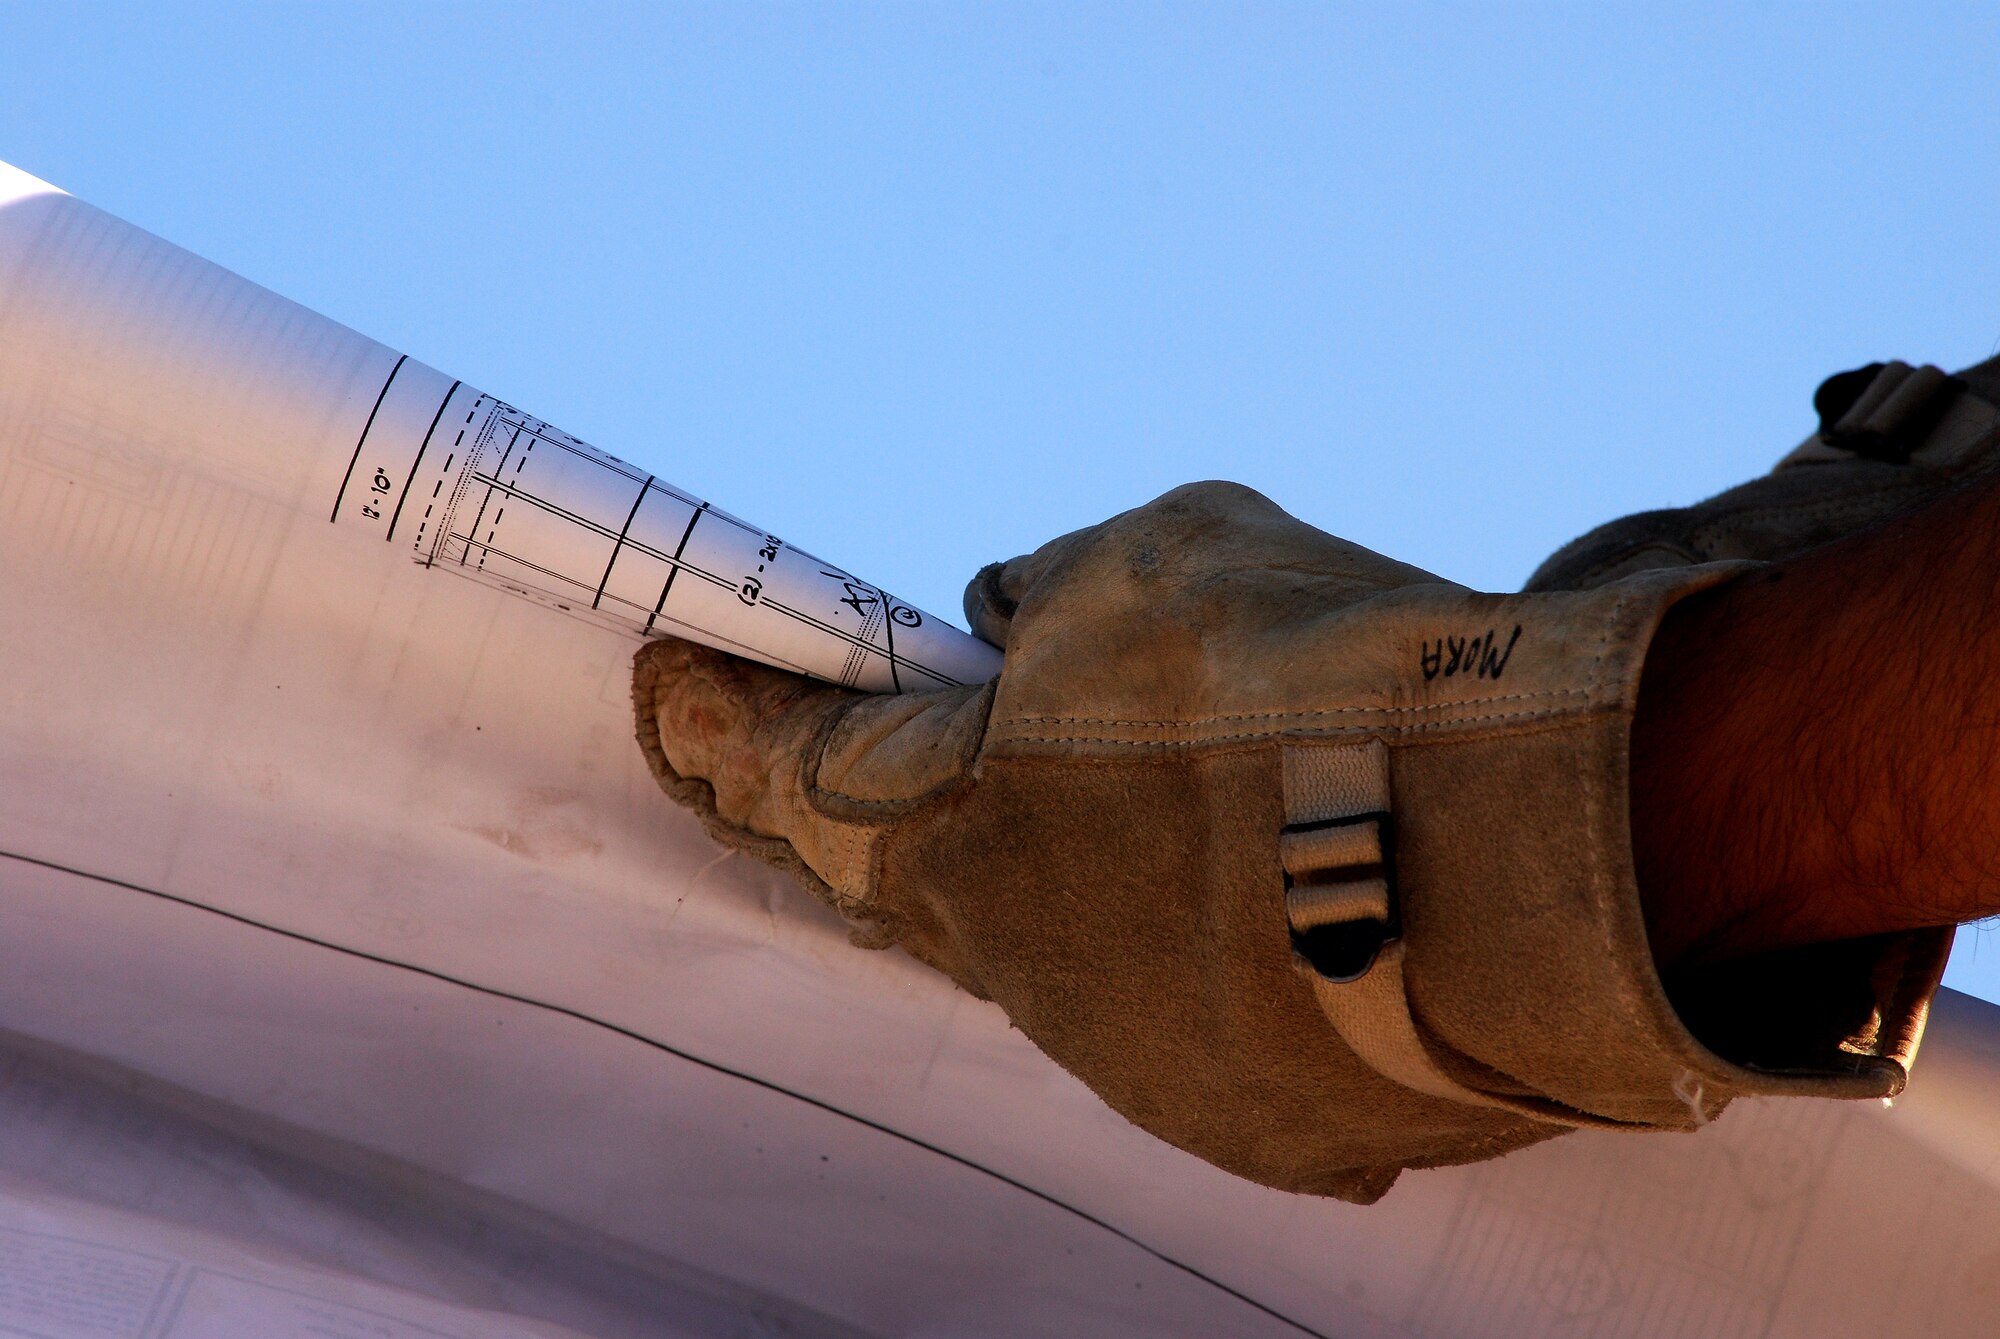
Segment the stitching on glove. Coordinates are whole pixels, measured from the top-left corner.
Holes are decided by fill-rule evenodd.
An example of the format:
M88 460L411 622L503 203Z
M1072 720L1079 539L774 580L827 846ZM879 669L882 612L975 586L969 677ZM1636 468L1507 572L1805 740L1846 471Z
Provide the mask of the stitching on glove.
M1356 713L1401 714L1433 712L1512 701L1525 701L1574 696L1589 696L1593 690L1587 689L1552 689L1533 693L1504 695L1486 698L1469 698L1451 702L1405 705L1360 706L1251 713L1233 713L1199 717L1157 720L1058 716L1037 716L1006 718L996 723L1002 726L1033 725L1086 725L1148 727L1189 727L1230 722L1295 720Z
M1084 743L1118 745L1139 748L1192 749L1216 744L1271 740L1299 737L1291 732L1279 730L1260 731L1208 736L1192 739L1145 740L1106 735L1009 735L995 742L1001 745L1028 743ZM1526 712L1485 715L1450 721L1381 726L1359 725L1330 728L1326 733L1361 734L1386 732L1401 735L1441 730L1493 721L1540 722L1539 729L1548 730L1567 728L1591 718L1591 714L1579 713Z
M964 787L968 778L960 777L911 798L869 799L852 796L840 791L822 788L816 785L810 788L809 794L815 802L822 800L837 802L837 806L885 811L913 809ZM844 821L838 812L821 811L823 815L834 821Z
M1697 527L1691 537L1699 544L1708 536L1746 521L1755 522L1783 518L1837 519L1856 513L1866 514L1877 510L1885 497L1901 500L1903 495L1924 493L1950 480L1942 471L1927 473L1929 477L1912 479L1887 487L1875 489L1862 496L1822 500L1804 505L1776 505L1748 508L1723 514Z
M1878 487L1867 483L1867 493L1805 504L1749 506L1723 512L1682 535L1676 535L1671 520L1663 520L1658 530L1624 538L1614 549L1573 573L1564 573L1561 585L1568 589L1588 589L1602 583L1606 574L1615 570L1646 548L1693 547L1693 561L1717 561L1708 555L1717 536L1745 523L1756 524L1784 518L1812 518L1835 521L1856 516L1866 518L1881 510L1884 497L1894 500L1882 520L1899 508L1977 471L1976 467L1962 467L1955 471L1920 462L1910 465L1886 467L1901 472L1920 472L1922 477L1905 479ZM1560 561L1571 549L1584 547L1596 531L1559 550L1537 571L1562 568ZM1695 506L1646 513L1647 517L1680 518L1698 510ZM1849 465L1853 461L1819 463Z
M1101 718L1040 717L1010 718L999 723L1003 727L1030 725L1096 725L1190 729L1206 724L1251 720L1300 721L1346 714L1367 714L1392 717L1451 711L1511 701L1542 701L1580 697L1588 704L1600 698L1604 661L1630 601L1630 595L1622 592L1605 615L1586 687L1464 699L1453 702L1387 706L1355 706L1287 712L1227 714L1181 721L1125 721ZM1084 743L1142 748L1183 748L1275 738L1279 732L1268 729L1191 739L1137 740L1101 735L1010 735L998 742L1045 744ZM1444 721L1374 727L1400 734L1459 728L1497 721L1546 722L1587 714L1574 708L1555 706L1523 711L1506 711L1454 718Z
M1588 687L1586 691L1590 697L1595 698L1601 686L1603 661L1629 596L1621 594L1605 617L1587 679Z

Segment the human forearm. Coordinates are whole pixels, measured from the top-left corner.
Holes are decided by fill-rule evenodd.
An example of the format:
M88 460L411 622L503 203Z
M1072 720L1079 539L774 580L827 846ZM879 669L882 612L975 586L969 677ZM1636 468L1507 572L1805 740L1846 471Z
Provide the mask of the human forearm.
M2000 483L1985 480L1873 530L1825 546L1684 602L1668 616L1649 657L1634 723L1631 792L1634 854L1655 956L1663 966L1721 960L1786 947L1966 921L2000 912L2000 654L2000 612L1992 607L2000 566Z

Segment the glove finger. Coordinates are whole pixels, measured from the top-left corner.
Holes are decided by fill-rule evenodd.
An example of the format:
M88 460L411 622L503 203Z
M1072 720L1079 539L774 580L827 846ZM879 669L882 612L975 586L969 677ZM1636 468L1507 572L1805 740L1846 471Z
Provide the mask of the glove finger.
M1240 534L1248 516L1266 522L1271 515L1298 524L1254 491L1224 482L1188 485L1103 522L1062 535L1028 554L985 566L969 583L962 598L965 617L974 634L1005 650L1022 604L1033 594L1074 573L1087 554L1119 566L1155 567L1190 548L1189 542L1202 530L1234 524Z
M1214 481L1185 485L1104 522L1054 539L1033 553L985 567L970 582L963 597L966 617L975 634L1005 650L1016 636L1024 607L1031 620L1039 604L1062 601L1059 589L1071 583L1091 589L1096 600L1114 598L1140 612L1167 593L1184 590L1236 572L1286 571L1306 582L1329 579L1345 588L1361 584L1377 588L1439 579L1428 572L1386 558L1297 520L1259 493L1241 485Z
M707 782L713 814L724 823L752 835L797 843L812 815L801 812L801 768L833 716L860 696L853 690L827 684L670 636L647 645L635 663L635 696L642 747L677 778Z
M968 584L963 595L963 609L968 625L975 636L1004 650L1013 618L1018 609L1021 572L1028 559L1026 555L1004 562L991 563L982 568Z
M714 836L793 870L780 845L831 889L849 898L865 897L871 836L908 809L969 778L992 696L988 684L901 695L861 694L678 639L666 638L642 649L634 669L640 740L673 797L709 815Z

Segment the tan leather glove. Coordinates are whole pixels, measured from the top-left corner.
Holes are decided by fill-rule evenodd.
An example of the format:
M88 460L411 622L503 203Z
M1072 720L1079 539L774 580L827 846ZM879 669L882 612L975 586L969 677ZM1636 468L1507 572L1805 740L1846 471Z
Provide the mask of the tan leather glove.
M1228 1170L1272 1186L1369 1202L1403 1169L1487 1158L1578 1125L1691 1129L1740 1091L1879 1097L1900 1089L1910 1030L1894 1012L1854 1050L1787 1056L1783 1075L1733 1066L1693 1040L1666 1001L1649 956L1631 871L1625 795L1626 737L1645 645L1668 605L1739 570L1728 563L1643 574L1585 593L1480 595L1311 528L1246 488L1202 483L982 573L967 597L974 627L1006 648L1003 674L983 687L881 698L826 686L675 640L652 643L637 658L638 738L662 783L724 842L793 871L875 946L898 945L1004 1009L1017 1028L1139 1126Z

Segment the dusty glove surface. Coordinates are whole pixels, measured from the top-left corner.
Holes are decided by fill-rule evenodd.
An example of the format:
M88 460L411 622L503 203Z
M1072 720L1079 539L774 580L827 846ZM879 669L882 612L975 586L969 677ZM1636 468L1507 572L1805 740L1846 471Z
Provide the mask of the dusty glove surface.
M1874 526L2000 464L2000 358L1950 377L1934 366L1880 363L1828 378L1814 399L1822 426L1767 474L1693 506L1633 514L1597 528L1551 554L1528 582L1528 590L1585 589L1634 572L1727 559L1777 560Z
M634 678L639 740L661 782L723 841L795 872L875 946L897 944L1005 1010L1015 1026L1137 1125L1228 1170L1272 1186L1368 1202L1403 1169L1486 1158L1579 1125L1687 1129L1741 1090L1880 1095L1901 1086L1896 1063L1844 1056L1831 1073L1755 1076L1718 1060L1682 1029L1653 975L1630 871L1624 804L1625 737L1645 644L1671 601L1733 575L1729 566L1650 574L1586 594L1480 595L1311 528L1246 488L1195 484L980 575L967 597L974 627L1007 650L1004 673L991 685L893 697L861 696L670 639L642 650ZM1392 908L1350 982L1310 970L1295 945L1324 908L1386 895Z

